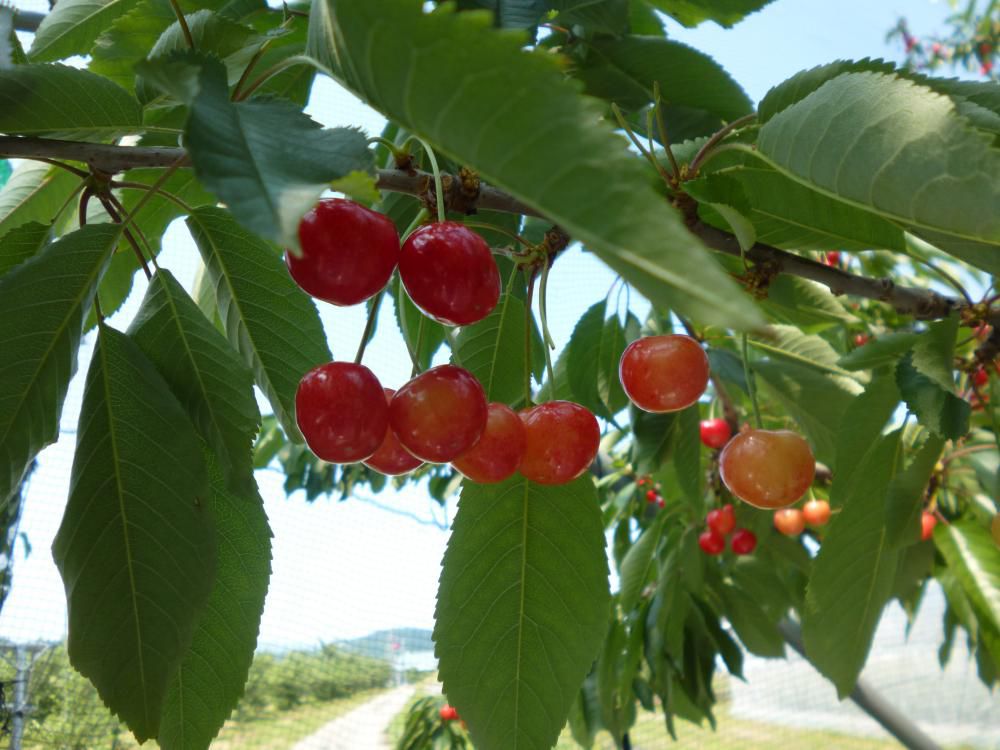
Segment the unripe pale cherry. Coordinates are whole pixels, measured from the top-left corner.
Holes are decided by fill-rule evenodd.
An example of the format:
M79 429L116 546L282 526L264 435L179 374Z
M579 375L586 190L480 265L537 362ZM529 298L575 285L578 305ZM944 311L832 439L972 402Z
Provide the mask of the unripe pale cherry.
M299 258L287 251L285 258L290 273L299 286L312 296L337 305L352 305L362 302L384 288L397 264L400 253L399 237L395 226L389 218L349 200L333 198L319 201L301 220L298 233L302 253Z
M488 406L484 390L474 376L465 369L449 364L432 368L411 380L396 392L389 405L389 424L405 449L421 460L434 463L445 463L456 459L475 445L485 429L488 415Z
M790 506L803 495L812 483L815 472L815 460L807 442L797 433L786 430L769 431L753 429L745 426L743 431L728 442L720 456L720 472L722 480L733 495L758 508L772 509Z
M390 426L386 431L385 437L376 452L362 463L367 466L385 475L393 476L407 474L420 466L423 462L406 451ZM387 406L395 392L394 389L384 388Z
M831 510L829 504L826 500L820 500L814 499L807 502L803 507L803 514L806 522L812 526L823 526L829 521L831 514Z
M524 456L526 443L525 429L521 420L515 412L502 403L489 403L487 425L482 435L475 445L452 463L455 469L467 478L479 483L494 483L502 481L513 474L519 467Z
M384 440L388 426L388 409L382 387L373 373L364 365L347 362L331 362L312 369L301 378L296 394L296 421L309 447L319 458L332 463L353 463L370 457Z
M636 406L648 412L661 413L677 411L696 403L707 387L709 376L709 364L705 352L695 339L688 336L674 334L640 338L628 346L623 353L619 366L619 377L626 394Z
M500 292L500 280L498 268L488 245L482 237L461 223L446 221L422 226L410 234L403 244L399 259L399 274L405 290L417 307L431 317L447 325L469 325L486 317L496 306Z
M786 509L777 510L774 514L773 522L778 531L788 536L798 536L805 530L805 519L802 511L796 508L784 508Z
M576 403L557 400L522 410L518 413L525 427L526 443L525 454L520 467L522 475L532 481L542 484L553 485L566 483L582 475L592 463L597 454L600 440L600 430L596 419L590 411Z

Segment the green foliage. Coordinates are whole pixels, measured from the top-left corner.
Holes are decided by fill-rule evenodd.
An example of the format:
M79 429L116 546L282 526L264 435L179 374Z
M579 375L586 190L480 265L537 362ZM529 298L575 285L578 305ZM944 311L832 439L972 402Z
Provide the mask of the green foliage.
M37 222L30 222L12 230L0 238L0 277L21 263L36 255L48 241L50 234L50 227Z
M80 181L73 175L40 162L28 162L19 166L0 190L0 238L12 229L28 222L36 222L49 225L54 223L63 204L69 199Z
M441 718L440 711L446 704L443 698L434 696L424 696L409 704L406 714L402 734L396 745L396 750L425 750L432 747L436 750L471 750L472 746L468 734L457 721L452 720L446 721Z
M46 16L36 33L28 55L33 61L48 62L88 52L92 43L110 23L133 8L139 0L66 0Z
M712 20L725 27L729 27L771 2L773 0L648 0L652 5L670 15L686 26L693 26L707 20Z
M566 347L566 373L573 400L585 406L601 418L610 419L629 404L618 375L619 362L626 346L625 331L617 315L613 314L606 319L607 303L604 299L594 305L580 318Z

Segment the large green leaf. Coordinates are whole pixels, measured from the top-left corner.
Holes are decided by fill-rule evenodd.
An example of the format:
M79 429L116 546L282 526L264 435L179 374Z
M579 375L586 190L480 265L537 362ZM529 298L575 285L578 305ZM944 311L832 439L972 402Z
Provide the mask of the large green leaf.
M610 419L629 403L621 385L618 373L620 360L626 345L624 330L617 316L613 315L606 320L607 303L602 299L587 310L577 323L567 345L566 352L567 376L574 400L604 419Z
M442 324L424 315L411 300L399 280L398 274L394 274L389 290L393 297L395 319L408 349L413 351L413 356L418 362L421 369L427 369L435 354L447 338L447 328Z
M806 331L822 330L836 324L851 323L856 321L856 317L848 311L845 305L824 286L806 279L789 275L781 275L771 281L766 299L761 301L761 305L775 320L797 326Z
M128 92L104 78L88 71L62 65L41 64L16 66L0 72L0 132L23 135L46 135L73 139L94 138L109 138L135 131L142 125L140 105Z
M856 472L864 480L856 482L842 510L831 523L816 558L807 591L807 603L803 616L803 635L808 656L813 665L834 683L841 699L850 693L867 657L882 610L891 593L899 554L888 542L884 506L886 491L895 469L899 432L879 440L878 444Z
M441 12L425 14L418 0L388 0L375 4L361 0L321 0L312 5L309 51L363 99L408 130L423 137L455 161L471 164L488 181L507 191L564 228L656 304L709 323L748 327L762 320L752 303L706 254L653 187L653 175L600 118L600 107L578 94L571 82L565 80L556 57L546 53L524 51L515 36L495 33L481 14Z
M0 190L0 238L15 227L32 221L52 225L59 211L81 181L75 175L41 162L24 162L14 171L9 180Z
M945 443L944 439L930 434L925 442L907 467L899 472L893 479L888 488L885 505L887 541L892 547L907 547L920 539L921 529L920 521L925 491Z
M444 692L467 722L477 748L511 750L553 746L564 724L571 704L602 643L609 610L608 572L600 510L592 478L585 476L562 486L540 486L518 475L500 484L488 485L467 484L463 490L444 560L437 602L434 638Z
M295 419L294 398L299 380L311 368L331 359L319 315L313 302L292 280L274 247L242 228L227 211L213 207L201 207L186 220L215 287L221 317L229 339L253 370L257 384L266 394L288 437L300 442L301 438Z
M663 530L667 514L661 512L650 526L644 530L625 555L621 564L619 601L623 612L628 613L634 609L644 588L649 580L656 563L655 555Z
M129 0L130 10L118 17L110 24L105 23L99 36L94 40L89 69L113 81L123 88L132 91L135 86L135 74L133 66L147 56L164 30L177 19L169 0Z
M68 650L72 665L95 685L104 703L126 722L140 742L157 735L166 693L190 645L197 620L211 592L215 572L216 548L211 515L203 502L207 488L206 467L195 429L165 382L135 344L125 335L102 325L87 376L67 507L52 550L66 589L69 618Z
M721 592L725 615L747 650L756 655L767 658L780 658L785 656L785 642L773 619L768 615L757 600L747 592L733 585L722 585Z
M21 263L37 254L47 242L51 233L51 228L47 225L35 222L30 222L14 229L0 237L0 277Z
M845 388L853 390L855 375L838 367L839 354L825 339L817 335L805 333L795 326L783 325L773 325L762 331L760 336L749 339L753 346L763 352L816 370L822 373L843 379Z
M162 750L202 750L207 748L243 693L254 652L271 569L271 533L261 499L255 488L246 495L233 494L229 489L225 477L209 452L205 454L210 483L205 503L213 518L218 542L217 567L214 584L205 608L198 620L190 648L168 690L157 740Z
M43 20L36 33L29 54L31 60L41 62L52 61L88 52L93 42L115 19L129 11L137 4L138 0L61 0Z
M877 446L887 423L896 410L900 400L900 394L893 377L880 372L869 384L863 393L846 405L836 431L833 470L833 481L830 499L835 506L840 506L849 495L850 489L858 480L858 470L872 449Z
M895 364L904 354L910 350L919 338L919 334L907 331L894 331L878 337L842 356L837 362L838 366L851 371L874 368L890 364Z
M773 0L649 0L650 4L671 16L685 26L695 26L707 20L713 21L725 27L731 27L748 15L769 4Z
M759 153L775 167L810 187L901 224L909 231L951 252L970 243L992 246L1000 245L1000 218L993 209L1000 200L1000 183L994 178L1000 171L1000 154L957 113L953 101L913 82L878 73L847 73L831 80L801 100L778 113L761 128L757 144ZM987 270L1000 267L994 258Z
M763 124L780 112L805 98L829 81L845 73L872 72L890 74L896 71L896 67L893 63L878 59L866 59L856 61L837 61L801 71L770 89L758 105L758 121Z
M40 450L58 438L60 413L70 380L75 372L84 316L93 299L99 278L118 236L118 228L109 226L88 226L62 238L31 259L23 262L0 279L0 401L0 507L4 506L19 484L23 473Z
M229 487L240 494L252 494L255 487L251 454L253 440L260 423L260 417L253 391L253 374L225 338L202 313L195 303L169 272L160 269L150 283L141 307L129 329L129 333L167 382L216 456Z
M896 366L896 381L900 394L910 410L924 426L936 434L949 439L958 439L968 433L971 410L969 403L955 395L950 389L946 389L916 368L911 353L900 360Z

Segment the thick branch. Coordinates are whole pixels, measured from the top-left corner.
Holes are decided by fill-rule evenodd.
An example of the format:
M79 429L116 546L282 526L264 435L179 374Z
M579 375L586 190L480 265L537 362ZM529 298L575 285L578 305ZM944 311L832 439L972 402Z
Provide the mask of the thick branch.
M966 305L962 300L942 295L930 290L897 285L889 278L873 279L850 273L759 242L746 253L750 260L774 271L806 278L827 286L834 294L845 294L882 301L901 313L921 319L938 319ZM0 157L29 158L53 158L86 163L93 169L110 174L137 167L165 167L187 162L187 154L183 149L132 147L14 136L0 136ZM461 211L481 209L515 213L544 218L537 209L494 187L479 184L477 193L471 197L461 180L445 174L445 200L450 210ZM426 172L397 170L378 170L377 187L382 190L421 196L429 195L432 189L432 176ZM688 221L689 229L709 247L717 251L739 257L740 249L735 236L695 219Z

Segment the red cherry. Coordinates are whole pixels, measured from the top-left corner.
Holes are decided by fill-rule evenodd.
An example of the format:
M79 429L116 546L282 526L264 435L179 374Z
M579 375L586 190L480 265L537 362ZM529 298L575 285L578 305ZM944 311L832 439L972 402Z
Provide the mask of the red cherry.
M700 436L701 442L709 448L720 449L728 442L732 435L732 431L727 421L721 418L714 418L700 421Z
M386 475L400 475L408 473L420 466L422 462L405 450L393 430L389 428L382 443L372 456L363 461L364 465ZM387 405L395 392L395 389L383 388Z
M824 260L824 264L831 267L838 266L840 262L840 255L839 251L830 251L825 254Z
M286 252L286 263L293 278L301 288L312 296L337 305L352 305L366 300L385 286L397 264L400 253L399 237L394 224L388 217L345 199L333 198L322 200L304 216L299 226L299 239L302 251L301 258Z
M985 368L980 367L975 370L972 377L975 386L980 387L985 386L989 380L989 375Z
M654 489L651 489L646 492L646 498L647 502L652 503L656 502L659 495Z
M486 241L470 229L457 222L441 222L423 226L414 231L403 244L399 260L400 279L413 302L428 315L447 325L468 325L485 318L496 306L500 292L500 279L496 263Z
M526 448L520 471L527 479L542 484L552 485L566 483L582 475L590 466L597 454L600 440L600 430L596 419L592 413L584 407L573 402L556 400L544 403L537 406L521 410L519 414L526 428Z
M805 519L802 511L796 508L786 508L775 512L773 520L776 528L783 534L790 536L797 536L801 534L805 528Z
M868 335L863 333L859 333L854 336L854 343L856 347L864 346L871 339Z
M757 541L755 534L751 530L741 528L734 532L730 541L731 548L734 553L740 555L747 555L752 553L756 547Z
M517 470L524 456L526 439L523 423L513 410L501 403L489 403L488 408L488 416L486 428L477 443L460 457L452 462L454 468L467 478L480 483L495 483L504 480Z
M933 535L933 531L937 524L937 519L934 514L924 511L921 517L921 541L928 541Z
M661 496L657 496L656 503L658 508L661 509L665 508L665 501L663 497Z
M732 504L726 504L722 508L713 510L708 513L706 519L706 523L710 529L723 536L728 536L736 526L736 521L735 512Z
M660 413L681 410L695 403L705 391L709 376L709 363L704 351L695 339L682 335L663 335L638 339L626 348L620 360L619 374L624 390L635 405L646 411Z
M649 483L651 478L647 477L641 477L637 479L636 484L641 487Z
M441 720L446 722L456 720L458 716L457 710L452 706L446 703L440 710L439 713Z
M346 362L331 362L312 369L301 378L296 394L296 417L297 423L309 447L319 458L332 463L353 463L370 457L381 444L386 434L388 422L388 409L382 387L373 373L363 365Z
M826 500L818 500L814 499L807 502L803 507L803 515L805 520L809 525L816 526L823 526L829 521L831 514L831 510L829 504Z
M453 365L442 365L430 369L408 382L395 393L389 405L389 423L404 448L421 460L434 463L445 463L456 459L475 445L485 429L488 417L488 405L483 388L469 371Z
M709 529L701 533L698 538L698 544L704 553L714 556L722 554L725 549L725 538L714 531Z
M785 430L771 431L746 428L726 445L720 456L720 472L722 480L733 495L758 508L769 509L785 507L797 501L811 485L815 471L815 461L808 443L798 434Z

